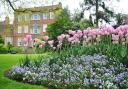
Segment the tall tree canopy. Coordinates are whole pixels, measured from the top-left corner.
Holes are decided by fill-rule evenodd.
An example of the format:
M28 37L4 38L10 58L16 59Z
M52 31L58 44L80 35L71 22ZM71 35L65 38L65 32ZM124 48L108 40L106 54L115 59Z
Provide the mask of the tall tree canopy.
M68 31L71 27L72 26L72 22L70 16L70 10L69 12L68 8L66 8L62 9L62 11L58 14L56 15L54 23L48 25L47 29L46 30L50 38L56 40L58 35L60 35L60 34L68 32Z
M94 10L95 8L94 13L89 13L94 16L95 16L95 22L98 27L99 18L100 19L101 19L107 22L110 22L110 17L113 17L113 13L114 13L112 9L109 9L111 8L107 5L106 4L106 3L111 2L113 1L110 0L83 0L85 1L81 4L82 10L81 15L84 15L85 10L91 10L93 8Z

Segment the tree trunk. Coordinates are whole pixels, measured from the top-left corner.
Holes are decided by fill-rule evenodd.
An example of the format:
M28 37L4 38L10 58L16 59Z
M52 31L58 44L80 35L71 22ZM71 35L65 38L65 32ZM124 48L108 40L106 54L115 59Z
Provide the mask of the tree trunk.
M96 0L96 25L98 28L98 20L99 22L98 13L99 5L98 4L98 0Z

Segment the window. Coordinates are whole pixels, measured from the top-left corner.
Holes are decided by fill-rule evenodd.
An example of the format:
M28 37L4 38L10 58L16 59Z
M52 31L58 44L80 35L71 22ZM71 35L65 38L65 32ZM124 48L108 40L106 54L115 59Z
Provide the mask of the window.
M52 12L50 12L50 19L54 19L54 13Z
M12 44L13 44L13 38L11 37L5 37L5 45Z
M18 18L18 22L22 21L22 16L19 15Z
M25 14L24 16L24 20L27 21L28 21L29 16L27 15L29 14Z
M28 26L24 26L24 33L28 33Z
M17 42L17 46L22 46L22 39L20 38L18 38Z
M39 34L40 32L40 26L36 24L35 26L34 24L32 28L33 34Z
M31 20L40 20L40 15L38 14L33 14L31 18Z
M22 33L22 27L20 26L18 26L18 33Z
M43 32L46 32L47 24L43 24Z
M43 13L43 19L49 19L49 13Z

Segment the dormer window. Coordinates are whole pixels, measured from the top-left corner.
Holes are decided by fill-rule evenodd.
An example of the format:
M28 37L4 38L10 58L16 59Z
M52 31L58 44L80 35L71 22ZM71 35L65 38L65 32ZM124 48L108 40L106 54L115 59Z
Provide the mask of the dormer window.
M31 18L31 20L40 20L40 15L38 14L33 14Z

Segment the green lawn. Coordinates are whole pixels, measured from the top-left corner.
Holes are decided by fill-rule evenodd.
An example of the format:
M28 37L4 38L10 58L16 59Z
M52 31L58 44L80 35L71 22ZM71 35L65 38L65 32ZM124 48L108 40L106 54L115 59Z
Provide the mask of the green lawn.
M6 55L3 54L1 55L0 56L0 89L48 89L46 87L33 85L23 83L17 82L13 80L7 79L9 78L4 77L4 72L13 66L19 63L19 59L25 56L26 55L20 54L4 54ZM38 56L34 54L30 54L32 55L28 55L31 56L33 58L37 57Z

